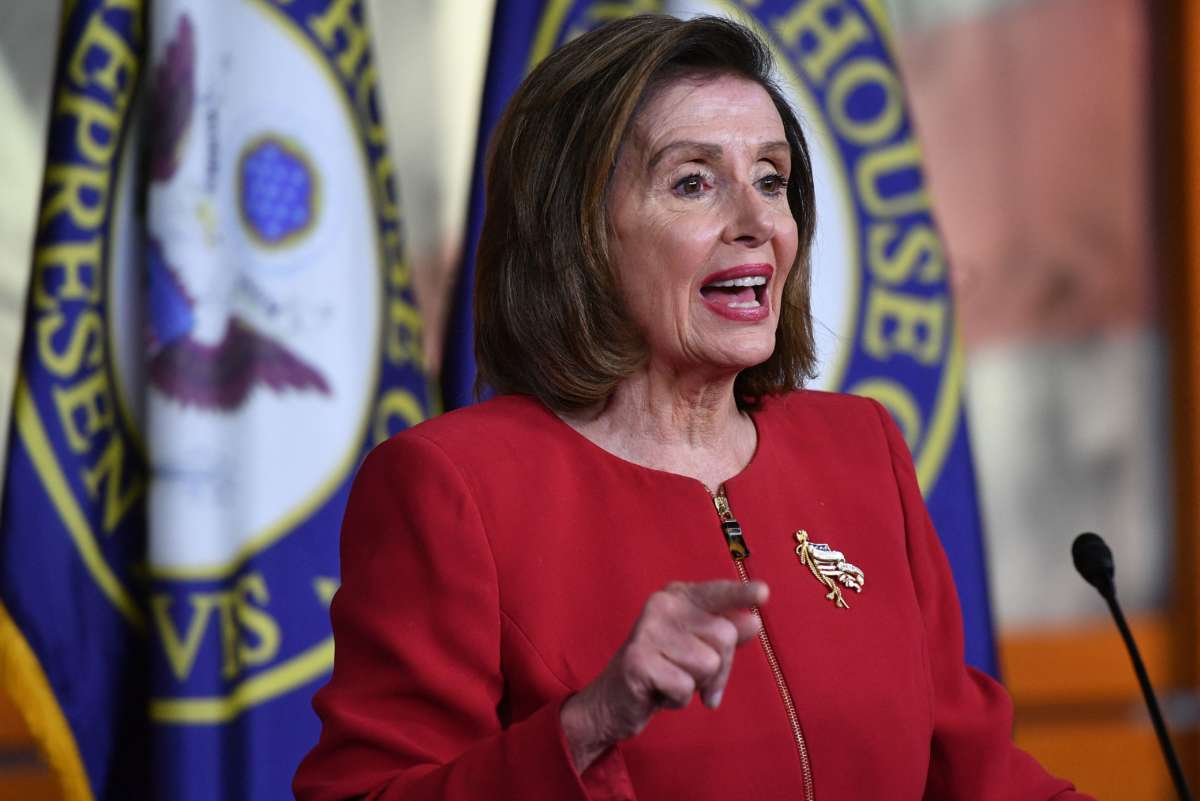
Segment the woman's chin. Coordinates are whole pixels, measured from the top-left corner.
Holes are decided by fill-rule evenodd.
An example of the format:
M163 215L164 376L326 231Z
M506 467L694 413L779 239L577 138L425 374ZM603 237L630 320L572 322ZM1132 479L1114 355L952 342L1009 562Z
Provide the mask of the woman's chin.
M752 367L762 363L769 359L775 348L775 333L773 325L769 331L746 331L732 337L728 337L722 348L729 362L741 369Z
M750 342L740 343L724 343L718 348L714 348L703 355L698 361L705 366L724 372L736 373L760 364L768 360L774 351L774 337L767 343Z
M776 345L774 325L767 330L750 330L732 331L723 327L716 330L692 331L692 335L681 340L669 336L649 339L650 370L655 370L654 364L674 374L690 373L725 377L765 362L771 357Z

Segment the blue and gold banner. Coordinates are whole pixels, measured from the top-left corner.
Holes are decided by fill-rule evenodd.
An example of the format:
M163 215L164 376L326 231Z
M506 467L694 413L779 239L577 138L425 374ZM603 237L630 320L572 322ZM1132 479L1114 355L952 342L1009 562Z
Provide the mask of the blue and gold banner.
M66 785L68 799L270 799L290 797L290 775L319 732L308 700L333 663L327 605L338 583L337 532L353 472L371 445L426 417L428 405L420 357L420 321L413 301L394 177L377 102L377 82L361 0L160 0L152 8L137 0L80 0L66 5L0 529L0 672Z
M648 12L668 12L686 16L704 13L734 17L757 31L775 52L779 82L803 120L812 153L819 212L813 260L813 306L821 367L815 388L872 396L890 410L907 440L929 508L951 562L963 608L967 662L994 674L996 670L979 510L962 398L963 356L955 331L944 250L932 216L930 199L881 0L734 0L599 2L595 0L550 0L540 3L498 2L481 119L464 262L448 327L442 378L446 408L469 404L475 374L470 323L473 259L482 220L482 162L488 138L507 100L530 68L561 43L613 18Z

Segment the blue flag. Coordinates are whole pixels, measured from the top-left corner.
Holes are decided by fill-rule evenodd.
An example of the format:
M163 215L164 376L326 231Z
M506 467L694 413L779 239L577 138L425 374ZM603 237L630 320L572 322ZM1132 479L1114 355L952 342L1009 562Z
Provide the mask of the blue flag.
M765 0L722 2L555 0L539 3L498 0L481 115L464 260L451 310L442 373L443 399L447 409L471 403L475 372L471 318L471 293L483 208L483 161L488 138L510 96L533 65L562 43L611 19L647 12L727 14L753 28L769 44L777 60L777 81L799 111L812 152L819 213L813 260L813 307L821 369L815 388L872 396L889 409L908 441L931 515L949 556L963 608L967 662L995 675L997 671L975 482L962 400L963 354L955 332L944 250L932 218L929 196L881 0Z
M198 0L160 0L149 15L145 0L77 0L64 10L43 190L0 523L0 672L71 799L284 799L298 761L319 736L309 697L333 664L327 605L338 582L337 533L353 472L372 444L426 417L428 406L420 343L391 162L387 154L361 0L261 0L216 4Z

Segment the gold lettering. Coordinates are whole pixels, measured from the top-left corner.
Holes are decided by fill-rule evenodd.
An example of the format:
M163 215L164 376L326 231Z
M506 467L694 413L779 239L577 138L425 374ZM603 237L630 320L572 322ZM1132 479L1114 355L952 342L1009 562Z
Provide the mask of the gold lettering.
M945 295L926 299L896 293L881 285L874 285L870 292L864 324L863 348L876 359L885 360L898 353L909 355L921 363L928 365L936 364L941 358L947 308Z
M175 627L170 615L171 597L165 593L152 596L150 600L151 611L173 673L180 682L186 680L193 668L209 620L218 603L218 595L209 593L194 593L189 596L192 612L185 634L181 637Z
M856 164L856 181L859 195L867 209L874 217L895 217L929 209L929 201L925 190L923 178L917 182L916 186L903 193L885 197L880 190L881 178L908 170L920 178L920 151L914 140L910 137L894 145L868 153Z
M341 582L337 578L327 577L318 577L313 580L314 590L318 598L324 606L329 607L333 597Z
M257 644L251 645L243 636L238 647L238 660L241 665L260 665L270 662L278 654L281 638L279 625L269 614L251 603L252 601L261 606L269 602L269 597L264 577L256 572L243 577L238 584L238 595L235 606L236 617L242 628L252 634L257 640Z
M113 425L113 412L107 377L103 370L98 370L70 387L54 386L53 394L67 442L76 453L89 451L91 437Z
M403 240L398 229L394 227L388 227L383 234L383 247L389 252L397 252L403 250ZM393 284L399 283L406 286L408 279L408 264L397 264L392 267L393 275L398 274L398 270L404 270L403 277L399 279L391 278Z
M378 198L379 211L384 220L397 221L401 218L394 191L394 166L389 156L385 153L376 160L373 168L376 191Z
M918 264L923 264L918 277L924 283L932 283L941 279L946 271L941 242L936 233L929 225L919 224L908 227L898 245L894 243L901 229L893 223L873 223L868 232L869 265L872 273L882 280L894 285L902 283L911 278Z
M399 365L410 363L420 364L422 356L421 335L421 319L416 307L401 297L392 297L388 304L388 323L385 347L385 355L389 362Z
M355 101L359 119L362 125L368 143L374 146L386 144L386 131L378 113L372 113L373 109L378 112L374 102L377 96L378 86L378 74L374 63L368 63L356 82Z
M222 664L222 675L227 679L235 678L239 672L238 653L237 649L238 645L239 634L234 615L235 598L236 590L216 593L220 625Z
M111 163L117 146L120 116L116 110L101 102L84 95L63 91L58 96L56 112L74 119L76 134L75 139L76 145L83 155L93 164L102 165Z
M100 267L102 256L100 236L96 236L85 242L71 242L39 247L35 253L33 284L33 302L39 310L56 310L59 301L82 301L89 304L99 304L101 294L99 285ZM51 287L52 278L59 278L61 282Z
M831 82L828 97L829 113L835 128L846 138L859 145L870 145L882 142L893 136L898 130L903 118L902 92L894 73L887 65L873 58L864 58L851 61L838 71ZM867 86L875 86L883 95L883 104L871 119L858 120L851 117L847 108L847 100L857 91Z
M419 424L424 418L421 405L415 396L408 389L396 388L387 392L378 403L373 430L376 443L386 440L392 434L391 421L398 417L402 424L396 431Z
M102 485L107 481L105 488L103 510L103 524L105 532L110 534L142 496L145 488L144 478L136 476L124 482L124 440L118 435L114 434L110 439L96 465L85 471L83 476L85 485L89 493L93 498L98 496ZM111 409L111 399L108 403Z
M88 367L97 368L102 363L104 352L104 325L99 313L92 309L86 309L73 321L65 348L61 351L56 349L54 339L64 327L64 315L56 310L36 320L36 331L39 357L45 366L56 376L65 378L77 374L85 362Z
M137 56L121 35L108 26L103 13L93 13L89 17L69 64L68 69L71 79L79 85L93 83L115 96L130 88L137 70ZM109 0L107 6L133 9L134 3L130 0ZM95 61L94 53L103 56L103 65L98 69L88 69L89 56Z
M804 0L797 3L787 15L774 21L774 27L783 41L790 47L800 50L799 63L812 80L823 84L830 68L856 44L869 39L872 33L861 18L842 0ZM815 46L807 47L801 41L806 33Z
M336 62L341 73L346 76L353 76L360 62L365 56L369 40L366 30L353 17L352 12L356 4L354 0L334 0L322 15L314 15L309 18L309 25L321 43L327 50L339 53ZM340 49L337 45L339 33L345 42Z
M205 633L216 615L221 651L221 670L223 678L234 679L245 667L265 664L277 657L281 641L281 634L278 622L260 607L270 601L266 583L261 573L255 572L242 577L232 590L189 593L189 599L193 611L185 634L181 637L169 616L170 598L164 594L151 598L151 607L174 674L181 681L185 680L193 669ZM250 638L244 637L243 632L248 633Z
M65 211L73 224L79 228L86 230L98 229L103 221L108 191L109 175L107 170L73 165L54 165L47 168L45 178L46 190L51 193L45 204L40 222L43 226L57 215ZM90 190L95 201L89 204L84 193Z
M393 230L387 228L383 236L384 253L392 260L388 269L387 278L391 291L401 291L410 286L411 276L411 265L408 260L403 241L399 234Z

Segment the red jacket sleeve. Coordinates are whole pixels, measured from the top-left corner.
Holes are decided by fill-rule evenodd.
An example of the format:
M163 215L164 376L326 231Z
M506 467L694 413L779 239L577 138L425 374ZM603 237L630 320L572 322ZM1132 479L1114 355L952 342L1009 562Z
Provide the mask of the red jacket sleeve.
M950 801L957 799L1020 801L1090 801L1089 797L1076 792L1068 782L1050 776L1032 757L1012 744L1013 706L1007 693L996 681L965 664L961 611L949 565L924 503L907 446L887 411L877 405L887 436L902 503L908 537L908 557L916 594L924 621L934 719L934 729L925 801Z
M386 442L367 457L354 482L341 534L342 585L332 601L331 614L335 640L335 662L331 680L314 697L314 707L323 724L319 743L300 765L293 787L299 801L339 801L352 798L456 801L460 799L589 799L589 792L574 770L560 729L560 700L503 729L496 712L505 686L500 670L501 618L495 566L480 516L462 474L434 442L410 432ZM619 765L597 765L601 774Z

